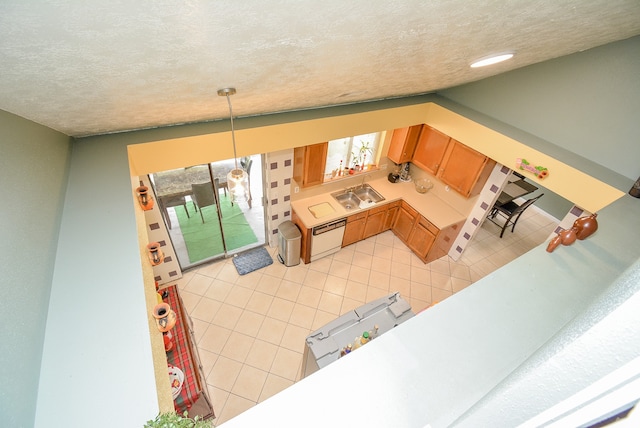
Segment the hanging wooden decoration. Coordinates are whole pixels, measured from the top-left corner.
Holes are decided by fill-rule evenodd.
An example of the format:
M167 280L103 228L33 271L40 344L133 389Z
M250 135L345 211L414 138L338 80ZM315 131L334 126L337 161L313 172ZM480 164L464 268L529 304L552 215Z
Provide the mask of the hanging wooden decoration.
M526 159L518 158L516 161L516 165L518 169L527 171L535 174L538 179L544 179L549 175L549 171L546 167L538 166L534 166L529 163Z

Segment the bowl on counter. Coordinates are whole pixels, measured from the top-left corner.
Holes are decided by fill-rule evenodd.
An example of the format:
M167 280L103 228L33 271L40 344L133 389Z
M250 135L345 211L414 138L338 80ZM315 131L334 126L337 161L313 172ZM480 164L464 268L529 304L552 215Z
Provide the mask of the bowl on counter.
M427 192L433 187L433 183L428 179L424 178L420 179L419 179L414 182L415 188L418 193L422 193L422 194Z

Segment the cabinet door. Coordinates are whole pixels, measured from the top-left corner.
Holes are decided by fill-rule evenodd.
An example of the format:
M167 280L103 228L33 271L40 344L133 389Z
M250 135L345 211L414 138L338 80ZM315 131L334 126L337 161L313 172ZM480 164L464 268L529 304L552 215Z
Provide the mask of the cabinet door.
M414 227L411 233L407 245L424 261L436 238L436 236L431 232L426 224L422 221L427 219L421 218Z
M372 208L368 212L362 240L369 237L377 234L381 232L385 221L387 210L387 206L382 206L384 207Z
M400 208L398 202L390 204L385 214L385 218L383 226L382 231L390 230L393 226L395 220Z
M398 212L396 220L394 224L393 231L400 239L407 243L417 217L417 212L412 208L408 205L403 202Z
M416 125L406 128L402 128L394 130L387 156L391 160L397 164L411 161L422 127L422 125Z
M347 218L347 223L345 229L342 243L342 247L346 246L359 241L363 239L363 236L366 222L367 214L366 212L353 215Z
M472 149L457 141L452 139L444 159L443 165L437 176L445 183L464 196L469 197L482 171L488 160L486 156Z
M448 145L450 141L450 137L427 125L424 125L421 132L413 157L412 162L422 169L434 175L436 175L440 167Z
M293 177L300 186L307 187L323 183L324 173L326 162L328 143L325 142L294 149L294 168Z
M304 263L306 264L310 263L311 251L311 242L312 230L307 228L306 227L295 211L292 211L292 222L297 225L299 230L301 231L301 249L300 255Z

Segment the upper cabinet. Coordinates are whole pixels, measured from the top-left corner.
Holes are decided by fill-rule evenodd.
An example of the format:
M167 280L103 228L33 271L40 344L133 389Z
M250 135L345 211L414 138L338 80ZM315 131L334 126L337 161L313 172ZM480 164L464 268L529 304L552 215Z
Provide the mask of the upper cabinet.
M461 194L466 197L470 197L479 193L486 182L495 164L495 161L463 144L453 139L451 139L443 159L442 165L438 172L438 177L442 181Z
M417 144L423 125L416 125L406 128L400 128L394 130L387 156L391 160L397 164L411 161L413 157L415 148Z
M468 198L479 193L484 185L495 163L493 160L443 133L427 125L423 125L411 161L416 166L433 175L459 193Z
M412 162L419 167L433 175L437 175L440 168L448 145L450 141L450 137L427 125L423 125L413 157Z
M325 168L327 154L328 142L295 148L294 155L293 178L301 187L307 187L324 183L323 179Z

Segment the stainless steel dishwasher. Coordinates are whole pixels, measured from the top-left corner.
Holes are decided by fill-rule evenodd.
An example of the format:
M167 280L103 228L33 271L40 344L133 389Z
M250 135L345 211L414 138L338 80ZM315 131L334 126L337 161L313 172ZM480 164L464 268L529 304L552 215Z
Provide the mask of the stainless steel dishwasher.
M311 254L310 261L313 261L339 251L341 247L346 223L346 218L337 220L317 226L312 229Z

